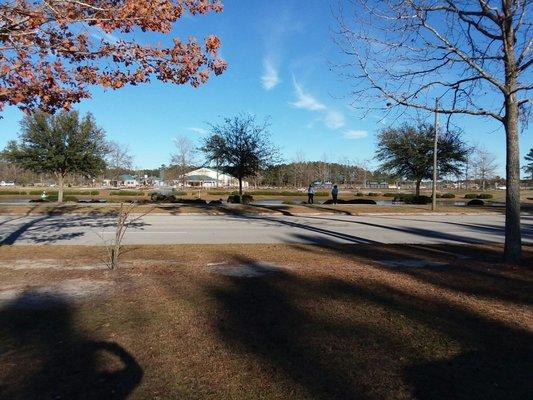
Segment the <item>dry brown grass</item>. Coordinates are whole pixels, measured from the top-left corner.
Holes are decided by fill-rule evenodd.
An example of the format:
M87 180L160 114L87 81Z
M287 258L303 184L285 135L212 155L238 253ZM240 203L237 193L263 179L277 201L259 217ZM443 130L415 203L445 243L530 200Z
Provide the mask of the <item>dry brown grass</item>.
M126 265L113 274L103 269L80 269L83 265L95 266L105 249L79 246L0 246L0 279L2 290L26 284L26 294L0 307L0 397L17 399L38 398L155 399L524 399L531 393L533 276L530 270L501 266L501 246L343 245L328 247L301 245L134 246L125 256ZM113 282L99 295L75 300L35 295L37 287L75 279ZM256 278L229 277L210 272L207 263L252 264L258 261L276 263L287 268ZM448 265L420 268L393 268L380 265L376 261L408 258L443 262ZM55 259L62 268L13 269L5 266L22 258L36 260ZM533 266L533 247L526 246L526 262Z

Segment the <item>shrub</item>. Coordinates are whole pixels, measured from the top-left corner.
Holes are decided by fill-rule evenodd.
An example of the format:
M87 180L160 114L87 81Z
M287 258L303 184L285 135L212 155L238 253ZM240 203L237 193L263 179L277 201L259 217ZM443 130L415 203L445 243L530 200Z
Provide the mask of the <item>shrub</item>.
M108 194L111 196L143 196L145 192L139 191L120 190L118 191L112 191Z
M369 199L353 199L345 201L344 200L344 204L368 204L377 205L377 203L375 200Z
M428 196L420 195L422 196L417 196L414 194L400 194L394 199L397 201L401 201L405 203L406 204L429 204L432 202L432 198Z
M174 189L172 191L173 195L179 196L183 196L187 195L187 192L182 191L178 191Z
M174 198L175 199L171 202L186 204L199 204L206 205L207 203L207 201L203 199L196 198L192 199Z
M396 197L397 195L397 193L385 193L384 192L383 197Z
M238 194L236 195L230 195L228 198L227 202L230 203L238 204L241 203L241 199L239 195ZM243 194L242 199L242 204L248 204L252 202L254 197L248 194Z
M373 192L369 192L367 195L367 196L372 197L376 197L380 196L380 193Z
M64 195L63 197L63 201L66 202L78 202L79 200L77 197L69 195ZM49 195L47 199L48 201L53 202L57 202L58 200L58 195L56 194L54 195Z
M358 192L354 195L357 197L363 197L364 195L365 194L361 192Z
M485 204L485 202L483 200L479 199L473 199L467 202L467 206L484 206Z
M482 193L477 196L478 199L492 199L494 195L486 193Z
M222 200L211 200L213 201L209 201L208 205L222 205Z
M456 197L455 194L451 193L443 193L441 197L443 198L447 198L451 199Z
M352 199L348 200L338 199L337 203L340 204L371 204L375 205L378 203L374 200L370 199ZM329 205L333 204L333 199L329 199L322 203L324 205Z
M90 195L95 196L100 194L101 193L97 190L83 191L73 191L69 190L64 192L65 195L86 195L86 196Z
M476 199L478 195L474 193L467 193L469 194L465 194L464 197L466 199Z

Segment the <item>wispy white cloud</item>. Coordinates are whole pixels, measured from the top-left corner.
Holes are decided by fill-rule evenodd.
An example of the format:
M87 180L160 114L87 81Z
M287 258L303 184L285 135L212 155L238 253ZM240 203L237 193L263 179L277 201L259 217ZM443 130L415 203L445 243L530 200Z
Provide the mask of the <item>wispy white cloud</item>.
M197 127L188 127L186 129L192 132L200 134L204 134L208 133L208 130L203 128Z
M263 74L261 78L263 88L267 90L271 90L281 82L279 75L278 68L270 57L266 57L263 61Z
M328 128L332 130L337 130L344 127L346 124L346 119L343 113L327 106L319 100L307 92L305 90L302 85L298 82L294 76L293 77L294 94L297 100L291 103L294 107L316 112L320 115L311 123L311 127L318 120L324 124Z
M343 132L343 136L347 139L359 139L364 138L368 136L368 131L364 130L347 130Z
M305 92L302 86L298 83L293 76L293 83L296 97L296 101L291 103L294 107L311 111L325 110L326 106L320 102L314 97L308 93Z
M344 114L338 111L334 110L329 110L326 114L324 118L324 122L327 127L331 129L338 129L344 127L346 123L345 122L345 118Z

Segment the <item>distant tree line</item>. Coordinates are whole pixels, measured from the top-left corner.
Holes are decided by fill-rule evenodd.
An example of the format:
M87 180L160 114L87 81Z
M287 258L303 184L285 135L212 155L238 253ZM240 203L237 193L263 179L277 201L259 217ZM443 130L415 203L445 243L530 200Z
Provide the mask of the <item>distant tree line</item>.
M288 163L283 163L272 166L260 172L256 180L257 185L280 187L292 187L299 188L308 186L310 183L319 182L324 183L328 182L350 186L363 186L365 180L372 181L391 181L391 176L378 171L371 171L367 170L361 166L341 163L321 161L296 161Z

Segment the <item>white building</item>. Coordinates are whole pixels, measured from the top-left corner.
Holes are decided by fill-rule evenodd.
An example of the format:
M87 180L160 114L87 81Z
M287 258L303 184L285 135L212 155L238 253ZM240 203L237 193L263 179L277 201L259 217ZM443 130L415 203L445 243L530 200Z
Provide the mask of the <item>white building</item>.
M116 187L135 188L139 186L140 184L136 177L129 175L121 175L119 179L118 180L104 179L101 184L105 187Z
M238 187L238 179L228 174L212 169L203 167L185 174L186 178L186 186L191 187L207 187L212 188L217 187ZM182 180L180 179L174 182L179 185L182 185ZM248 182L243 181L243 187L247 187L249 186Z

